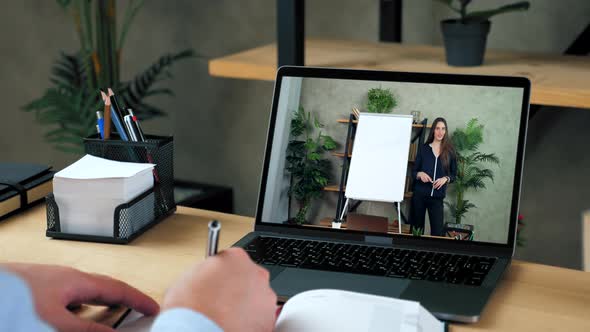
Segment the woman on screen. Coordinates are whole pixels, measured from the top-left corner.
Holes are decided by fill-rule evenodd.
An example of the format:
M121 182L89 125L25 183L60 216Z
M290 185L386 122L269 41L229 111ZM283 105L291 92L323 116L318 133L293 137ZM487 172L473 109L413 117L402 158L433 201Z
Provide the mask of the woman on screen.
M443 236L443 200L446 194L447 185L455 180L457 169L457 164L455 150L447 131L447 121L443 118L439 117L434 120L427 140L425 144L419 147L412 173L414 180L414 184L412 200L412 214L410 222L413 229L419 229L424 230L426 209L428 211L430 222L431 235L438 236Z

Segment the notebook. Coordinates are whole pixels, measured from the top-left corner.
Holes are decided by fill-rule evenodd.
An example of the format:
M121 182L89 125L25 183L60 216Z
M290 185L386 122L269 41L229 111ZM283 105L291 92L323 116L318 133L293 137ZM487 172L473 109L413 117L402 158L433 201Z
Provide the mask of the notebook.
M51 166L27 163L0 163L0 219L3 219L36 203L43 199L46 195L52 191L52 180L54 173Z

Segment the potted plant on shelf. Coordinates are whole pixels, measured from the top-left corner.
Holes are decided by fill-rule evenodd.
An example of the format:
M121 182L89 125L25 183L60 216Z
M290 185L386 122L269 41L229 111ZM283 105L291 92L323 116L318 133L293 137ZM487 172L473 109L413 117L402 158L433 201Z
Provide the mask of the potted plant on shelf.
M390 113L393 108L397 106L397 101L394 97L392 93L389 89L375 88L369 90L367 96L368 96L367 111L373 113Z
M444 202L447 206L459 230L466 227L460 225L464 216L468 213L471 208L475 208L475 205L465 198L465 192L470 189L474 190L485 189L486 187L485 178L493 181L494 177L493 171L487 168L483 168L482 163L490 163L499 164L499 159L494 153L486 154L478 151L479 146L483 141L483 126L474 118L469 121L465 129L458 128L453 133L451 138L456 150L457 158L457 173L455 181L453 184L454 202L450 203L446 201ZM453 224L447 225L453 228Z
M291 185L289 189L289 195L291 195L299 202L299 209L293 221L298 224L303 224L307 222L306 217L313 199L320 197L324 188L328 183L330 179L330 169L331 165L330 160L321 157L326 152L336 148L336 143L331 137L322 133L321 129L323 126L316 117L309 112L305 112L303 107L299 107L291 121L291 127L290 129L291 139L287 147L287 165L286 169L291 175Z
M441 28L444 41L447 64L454 66L477 66L482 64L484 55L487 37L491 24L489 20L492 16L513 11L522 11L527 10L530 6L529 1L522 1L507 5L502 6L495 9L467 12L467 6L473 1L469 0L436 0L446 5L453 11L459 14L459 18L448 19L441 21ZM458 6L454 5L458 2Z

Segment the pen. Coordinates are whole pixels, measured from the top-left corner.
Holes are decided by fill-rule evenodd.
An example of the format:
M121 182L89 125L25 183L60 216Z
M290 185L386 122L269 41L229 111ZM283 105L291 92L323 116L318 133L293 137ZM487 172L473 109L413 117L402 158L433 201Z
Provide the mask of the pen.
M136 137L135 141L142 142L146 142L146 140L137 118L133 113L132 109L128 108L127 110L129 114L125 116L126 122L128 117L132 121L129 125L132 129L133 133ZM146 148L146 153L147 159L149 163L154 163L153 157L150 153L148 148ZM156 168L154 168L153 173L156 182L159 183L159 176Z
M124 122L128 133L132 142L139 142L138 134L137 133L134 127L135 125L132 119L132 115L125 115L124 118Z
M213 220L209 222L208 227L208 238L206 252L206 258L217 254L219 235L219 233L221 226L220 222L216 220Z
M97 128L101 138L104 139L104 120L102 115L100 111L98 111L96 112L97 118Z
M128 113L132 116L132 119L135 125L135 129L137 133L138 137L141 142L145 142L146 140L138 120L131 109L127 109Z

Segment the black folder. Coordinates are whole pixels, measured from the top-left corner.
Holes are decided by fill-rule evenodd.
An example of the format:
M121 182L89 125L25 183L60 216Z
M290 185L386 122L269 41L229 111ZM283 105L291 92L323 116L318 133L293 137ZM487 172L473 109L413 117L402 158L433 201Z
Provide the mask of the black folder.
M55 172L51 171L51 166L26 163L0 163L0 220L23 210L42 200L48 194L52 191L52 179Z

